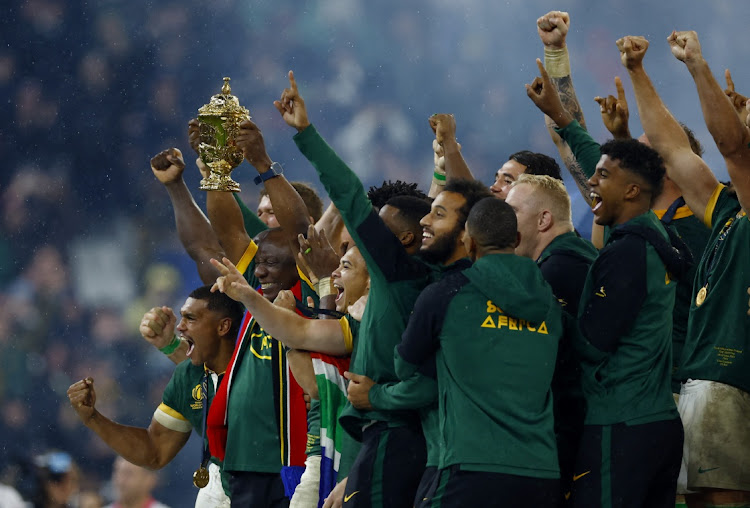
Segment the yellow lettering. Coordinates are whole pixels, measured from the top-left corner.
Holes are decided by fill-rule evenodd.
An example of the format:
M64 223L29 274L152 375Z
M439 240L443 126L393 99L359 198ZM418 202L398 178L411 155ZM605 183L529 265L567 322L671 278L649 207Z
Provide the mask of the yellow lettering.
M517 321L515 318L509 318L509 329L512 330L518 330Z
M504 326L508 326L508 317L503 315L498 317L498 321L497 328L501 328Z
M545 321L544 323L543 321L539 327L538 333L544 334L548 334L548 333Z
M261 349L265 349L270 347L270 345L266 336L264 336L262 340L262 342Z
M519 331L521 331L523 330L523 326L526 322L526 321L522 319L520 320L519 321Z
M481 327L490 328L495 328L495 324L491 316L488 315L487 317L481 326Z
M527 323L527 329L530 331L535 332L537 330L535 326L534 328L531 323Z
M487 313L494 313L498 311L497 307L493 304L491 300L488 300L487 303Z

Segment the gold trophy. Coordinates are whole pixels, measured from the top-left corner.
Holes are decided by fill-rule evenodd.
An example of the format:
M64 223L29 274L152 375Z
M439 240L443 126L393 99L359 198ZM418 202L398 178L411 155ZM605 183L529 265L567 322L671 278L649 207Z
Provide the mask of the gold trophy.
M240 105L237 97L231 95L230 78L224 77L224 83L220 93L211 97L210 102L199 109L198 114L200 139L199 152L200 159L210 168L210 175L200 181L200 189L206 191L240 192L240 185L230 178L231 171L245 159L242 150L236 146L235 139L239 132L239 123L250 119L249 111Z

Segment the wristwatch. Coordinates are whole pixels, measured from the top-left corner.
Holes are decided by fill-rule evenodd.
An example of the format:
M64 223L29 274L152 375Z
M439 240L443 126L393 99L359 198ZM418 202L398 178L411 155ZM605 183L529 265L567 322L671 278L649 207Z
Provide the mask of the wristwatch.
M283 169L282 165L278 162L273 162L270 167L268 171L259 174L254 178L254 182L257 186L270 179L283 174Z

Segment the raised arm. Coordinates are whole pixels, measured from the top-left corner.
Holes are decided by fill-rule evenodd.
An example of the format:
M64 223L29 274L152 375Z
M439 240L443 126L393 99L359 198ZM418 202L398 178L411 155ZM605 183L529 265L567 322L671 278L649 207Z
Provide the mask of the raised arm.
M246 159L256 168L261 178L265 178L265 187L274 208L274 213L289 242L295 241L298 233L306 234L310 221L307 209L302 199L293 187L280 172L278 165L274 164L266 151L261 130L250 120L241 123L240 132L236 140L238 146L242 148ZM251 240L245 228L245 221L241 210L237 202L229 193L217 192L209 192L207 200L208 213L218 237L231 259L235 262L240 260Z
M274 105L288 125L295 128L298 132L294 139L298 147L319 173L321 180L333 202L338 209L347 227L352 232L367 216L372 208L361 182L358 178L322 139L309 121L304 100L300 94L296 85L283 91L280 100L274 101ZM291 70L289 76L291 81L295 79Z
M294 312L271 303L250 286L230 260L224 258L223 263L216 260L211 261L221 274L211 291L220 291L245 305L247 309L264 329L271 335L290 348L318 352L336 356L349 354L351 350L351 339L347 340L339 322L332 320L305 319Z
M456 138L456 124L454 116L450 114L434 114L429 119L430 126L435 134L437 143L441 149L436 152L437 156L442 152L443 169L438 166L439 160L439 156L436 160L436 168L429 196L435 198L447 181L457 179L469 179L473 180L475 178L463 157L461 151L461 147ZM442 187L440 177L446 178L442 182ZM441 168L445 173L440 175Z
M319 232L324 230L336 252L341 252L341 246L347 234L343 219L340 214L334 203L331 202L324 212L320 219L315 224L315 230Z
M181 242L186 251L195 262L201 280L206 284L214 281L219 274L210 263L210 258L224 257L224 252L208 220L195 202L183 179L185 164L181 153L176 147L162 152L151 159L151 168L155 176L165 187L169 195L173 208L178 235Z
M743 208L750 207L750 133L735 112L734 106L715 79L706 61L703 57L697 34L693 31L673 32L668 39L674 56L685 63L695 82L700 100L706 125L726 163L728 172Z
M570 24L570 15L566 12L552 11L537 19L537 28L538 34L544 46L544 66L548 72L550 88L557 91L559 103L576 121L583 131L587 129L582 109L576 95L572 80L569 54L566 39ZM556 132L554 128L561 128L566 126L560 124L560 117L556 122L545 112L545 124L551 137L559 152L561 159L573 178L581 194L586 202L590 201L590 189L587 183L588 177L575 148Z
M567 166L586 202L590 202L590 189L587 182L589 177L593 175L594 169L600 157L599 145L590 136L586 131L563 106L561 99L548 74L543 64L537 59L537 63L540 74L531 84L525 85L527 95L532 101L556 126L556 132L572 151L576 164L570 164L570 155L561 151Z
M365 260L371 277L375 278L378 271L388 280L397 279L403 275L413 275L414 262L396 237L387 227L375 212L362 184L358 177L323 139L309 121L303 98L295 91L283 94L281 100L274 103L286 123L298 131L294 138L295 142L303 155L307 158L316 170L329 196L338 209L349 232Z
M687 136L682 128L663 103L655 89L643 66L643 58L648 47L648 42L644 37L628 36L617 41L617 46L621 53L621 60L627 69L631 78L642 125L651 145L664 160L669 176L681 190L687 205L698 217L703 218L711 196L719 183L706 164L692 151ZM723 95L722 100L728 101Z
M169 429L153 419L147 429L122 425L105 417L95 408L96 398L93 378L86 378L70 386L67 393L72 407L85 425L92 430L111 448L118 454L133 464L153 470L162 468L171 461L188 440L190 433L189 428L185 433Z
M571 73L569 55L566 42L566 38L570 25L570 15L566 12L552 11L537 19L538 34L544 46L544 66L547 70L551 81L558 92L563 106L585 130L586 125L582 109L576 95L572 80Z
M274 213L280 226L285 232L290 243L296 239L297 234L307 234L307 227L311 222L307 207L299 194L283 175L268 177L276 172L276 167L271 167L273 163L267 152L261 131L252 121L246 121L241 124L237 144L243 151L246 159L255 167L264 183L265 187L274 209ZM286 95L298 95L297 86L293 73L289 72L290 88L285 89L282 94L282 102Z

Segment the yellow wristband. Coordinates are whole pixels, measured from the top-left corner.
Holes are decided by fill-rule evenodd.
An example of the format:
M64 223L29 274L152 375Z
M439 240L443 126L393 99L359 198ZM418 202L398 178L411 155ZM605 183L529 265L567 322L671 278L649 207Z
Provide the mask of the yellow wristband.
M317 291L320 298L331 295L336 293L333 286L331 282L331 277L324 277L319 280L317 287Z
M551 78L559 78L569 76L571 75L569 55L567 47L557 50L545 48L544 51L544 63L547 72Z

